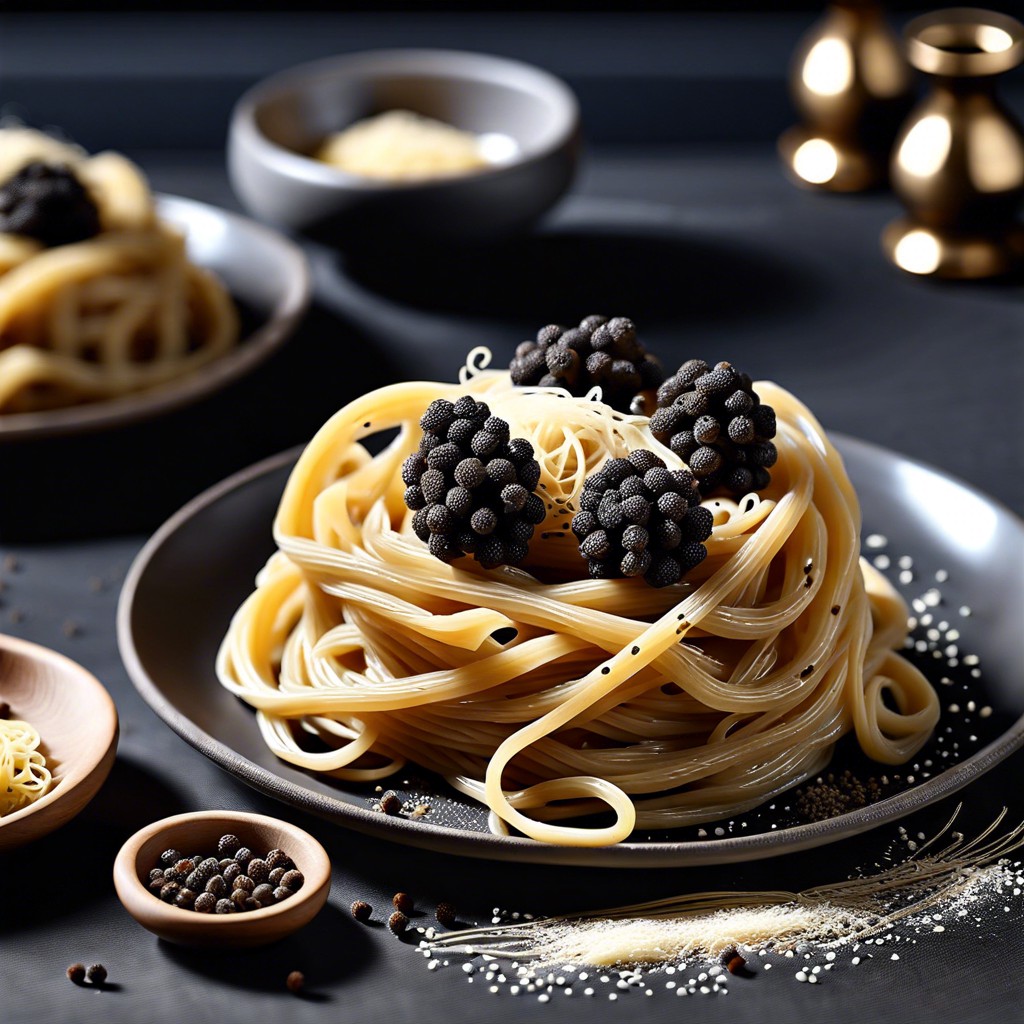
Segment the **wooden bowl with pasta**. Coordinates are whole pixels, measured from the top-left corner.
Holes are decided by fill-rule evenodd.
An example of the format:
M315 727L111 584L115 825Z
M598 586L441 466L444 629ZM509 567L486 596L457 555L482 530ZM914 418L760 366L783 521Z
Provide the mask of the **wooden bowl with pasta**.
M133 835L121 848L115 861L113 875L118 897L131 915L146 929L167 941L190 946L248 947L266 944L285 937L311 921L326 902L330 886L331 865L328 854L313 836L289 822L248 812L221 810L180 814L154 822ZM259 856L276 848L285 852L305 878L300 889L288 898L256 910L227 914L198 912L166 903L147 889L145 882L164 850L214 850L220 836L228 834L236 836Z
M111 697L95 677L70 659L41 646L9 637L0 637L0 702L10 706L0 724L0 836L0 853L40 838L69 821L85 807L102 786L114 762L118 735L118 715ZM11 782L11 764L18 778Z

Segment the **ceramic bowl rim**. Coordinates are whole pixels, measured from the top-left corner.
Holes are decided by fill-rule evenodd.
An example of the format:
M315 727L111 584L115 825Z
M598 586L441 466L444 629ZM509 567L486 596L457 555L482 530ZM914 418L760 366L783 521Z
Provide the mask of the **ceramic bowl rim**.
M257 159L279 175L319 188L366 194L408 193L459 188L472 181L490 180L552 155L579 133L579 104L571 88L554 74L526 62L486 53L438 48L390 48L355 52L320 59L287 68L257 82L240 97L232 112L229 137L251 149ZM509 161L465 173L407 181L392 181L368 178L341 170L272 141L260 128L256 118L263 105L286 90L300 91L303 85L348 71L380 68L380 74L365 73L366 80L382 77L385 72L415 71L418 63L451 62L454 66L444 74L429 68L422 74L473 81L486 79L486 75L472 69L486 64L508 78L517 77L535 86L529 93L552 103L556 111L552 126L539 143L521 150ZM512 82L520 92L529 91Z

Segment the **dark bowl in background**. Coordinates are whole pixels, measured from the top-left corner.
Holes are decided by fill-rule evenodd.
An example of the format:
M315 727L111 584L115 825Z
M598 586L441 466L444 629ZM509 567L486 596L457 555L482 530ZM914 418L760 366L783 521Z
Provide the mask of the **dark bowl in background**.
M489 55L443 50L368 51L319 61L282 72L254 86L236 104L229 133L228 164L233 185L242 203L254 214L276 225L340 244L389 233L445 242L495 241L529 228L563 196L574 177L580 144L579 111L574 94L560 79L530 65ZM326 136L364 118L393 109L407 109L477 134L498 133L511 137L518 152L506 161L478 171L421 180L392 182L349 174L309 156Z

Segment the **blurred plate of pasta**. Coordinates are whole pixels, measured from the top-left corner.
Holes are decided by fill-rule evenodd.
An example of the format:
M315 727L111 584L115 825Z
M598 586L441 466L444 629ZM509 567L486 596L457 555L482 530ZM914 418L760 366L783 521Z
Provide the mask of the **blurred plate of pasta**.
M905 655L935 686L942 710L934 735L907 765L891 767L867 760L852 744L841 740L820 778L809 778L744 813L677 829L639 828L623 842L608 846L559 845L491 831L487 808L412 763L371 783L315 773L278 759L265 743L253 711L219 684L214 666L228 625L274 547L271 523L297 455L293 452L265 461L215 486L172 517L141 551L126 580L118 614L119 646L135 687L166 724L212 760L260 792L353 828L421 848L489 859L611 867L659 867L738 862L802 850L845 839L911 813L966 786L1024 745L1024 694L1019 683L1019 609L1024 601L1024 525L1015 515L967 485L895 453L849 437L832 436L862 503L862 554L897 587L913 614Z
M0 443L118 427L191 403L228 385L267 358L291 334L309 302L310 284L305 258L296 246L277 233L243 217L197 201L151 193L142 171L117 152L88 154L30 129L5 129L0 155L0 412Z
M192 264L216 274L241 312L241 329L238 342L192 369L120 395L60 407L19 412L0 413L0 443L121 426L170 411L218 391L253 370L285 342L303 316L310 299L310 280L305 258L300 249L277 232L247 218L195 200L167 195L156 195L155 202L158 218L184 235L187 253Z

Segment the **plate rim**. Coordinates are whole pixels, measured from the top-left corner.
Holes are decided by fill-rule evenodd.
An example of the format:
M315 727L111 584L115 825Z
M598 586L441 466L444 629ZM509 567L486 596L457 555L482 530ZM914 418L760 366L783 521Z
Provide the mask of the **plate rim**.
M232 349L205 365L200 372L189 373L154 387L99 401L49 410L0 414L0 444L74 434L133 424L192 403L215 392L248 373L277 350L294 331L310 303L312 294L312 278L307 257L300 247L282 233L249 217L200 200L164 193L153 193L157 212L176 225L191 215L219 217L230 226L256 235L275 248L288 266L287 273L281 275L286 284L284 293L261 324L239 340Z
M702 841L623 843L606 847L557 846L519 837L473 832L386 815L302 787L248 760L195 724L167 700L142 663L132 636L131 621L135 595L148 567L167 539L194 517L230 493L297 460L305 446L298 446L257 462L215 484L184 505L155 532L134 558L119 595L116 620L117 645L130 679L143 700L178 735L214 763L260 793L313 814L335 824L406 845L438 852L491 860L601 868L649 868L719 865L781 856L841 841L904 817L961 790L1024 746L1024 715L986 746L925 782L871 804L821 821L792 826L785 830ZM867 457L897 458L956 484L1006 516L1024 534L1024 520L1003 503L966 482L924 462L876 444L832 430L829 436L842 453L859 449Z

